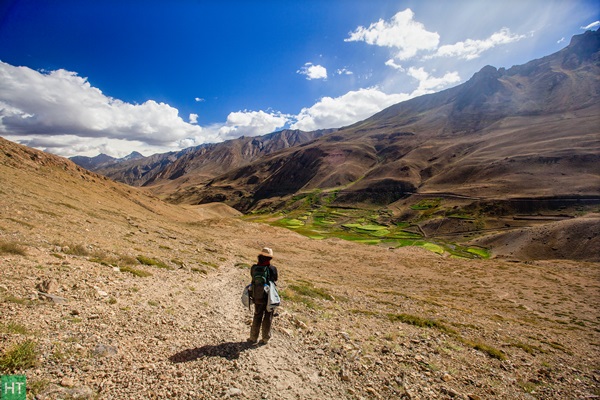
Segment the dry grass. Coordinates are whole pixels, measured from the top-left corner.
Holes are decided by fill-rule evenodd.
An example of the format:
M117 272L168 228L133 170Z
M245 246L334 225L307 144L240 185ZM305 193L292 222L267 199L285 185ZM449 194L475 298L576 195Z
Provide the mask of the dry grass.
M0 254L9 254L20 255L24 256L28 254L24 246L17 242L14 242L0 241Z

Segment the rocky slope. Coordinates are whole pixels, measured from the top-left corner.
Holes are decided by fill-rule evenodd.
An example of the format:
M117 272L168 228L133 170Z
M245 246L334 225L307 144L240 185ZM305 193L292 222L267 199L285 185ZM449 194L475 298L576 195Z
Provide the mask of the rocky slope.
M296 398L517 399L593 398L600 395L599 349L597 339L600 317L598 263L561 261L458 260L441 257L418 248L384 249L333 239L321 241L307 239L288 230L244 222L225 206L176 206L84 170L70 162L0 139L0 312L0 365L5 373L26 374L30 399L137 399ZM258 249L267 244L274 248L284 303L274 323L274 337L267 346L256 347L245 344L251 313L243 308L239 299ZM10 365L18 346L33 358Z

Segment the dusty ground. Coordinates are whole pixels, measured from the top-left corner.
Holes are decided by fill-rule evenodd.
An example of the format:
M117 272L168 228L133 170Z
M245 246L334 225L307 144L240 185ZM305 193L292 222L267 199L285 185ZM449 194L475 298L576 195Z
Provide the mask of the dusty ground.
M287 230L239 221L221 206L184 208L168 205L135 190L105 180L51 156L0 143L0 244L24 250L24 254L0 253L0 350L5 356L13 346L29 340L36 342L36 365L13 372L26 374L31 398L165 399L244 398L320 399L324 398L499 399L580 399L600 397L599 337L600 315L600 276L598 263L559 261L451 260L417 248L389 249L336 240L318 241L308 239ZM274 322L274 339L265 347L246 346L251 313L241 306L240 293L249 278L248 268L261 246L269 244L275 251L285 302ZM167 268L133 264L133 268L153 275L140 277L119 269L139 256L162 261ZM58 303L47 301L35 286L51 281L48 291Z

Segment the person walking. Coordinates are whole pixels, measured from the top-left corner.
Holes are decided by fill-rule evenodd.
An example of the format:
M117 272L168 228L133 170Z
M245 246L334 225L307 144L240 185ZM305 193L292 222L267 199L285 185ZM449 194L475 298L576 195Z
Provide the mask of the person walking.
M256 343L261 332L262 334L259 344L263 345L268 343L271 336L271 327L274 311L267 312L268 294L264 289L266 284L268 286L270 281L276 282L278 278L277 268L270 263L273 257L273 250L265 246L258 255L258 262L251 267L252 286L251 295L254 305L254 315L248 342Z

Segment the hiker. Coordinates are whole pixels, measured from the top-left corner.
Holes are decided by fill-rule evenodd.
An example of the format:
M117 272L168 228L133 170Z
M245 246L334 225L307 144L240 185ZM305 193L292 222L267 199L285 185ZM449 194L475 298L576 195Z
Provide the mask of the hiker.
M254 315L248 342L256 343L262 327L262 337L259 343L262 345L267 344L271 336L271 326L274 312L267 311L268 294L264 289L264 284L268 285L270 281L276 282L278 278L277 268L270 264L273 254L273 250L265 246L258 255L258 262L251 267L252 285L251 295L254 303Z

